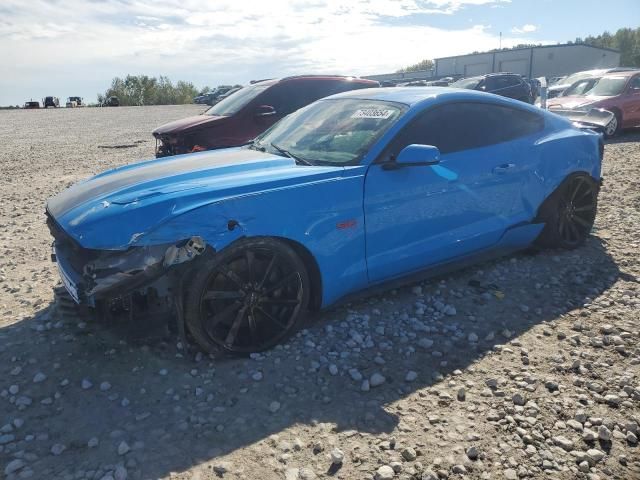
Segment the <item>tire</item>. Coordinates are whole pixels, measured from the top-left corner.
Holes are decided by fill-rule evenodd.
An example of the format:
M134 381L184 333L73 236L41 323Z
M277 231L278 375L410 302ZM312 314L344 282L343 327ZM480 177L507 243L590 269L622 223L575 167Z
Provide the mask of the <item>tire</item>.
M573 249L581 246L589 235L596 217L597 207L598 185L590 175L581 173L570 176L547 198L540 208L536 222L546 224L535 243L539 247Z
M239 241L196 266L189 281L185 299L185 320L188 330L201 348L210 353L223 352L244 355L269 349L286 339L301 325L306 317L310 298L310 281L305 265L292 248L285 243L271 238L257 237Z
M619 133L621 129L622 119L621 115L618 111L614 111L614 116L608 125L604 129L604 137L608 139L615 137Z

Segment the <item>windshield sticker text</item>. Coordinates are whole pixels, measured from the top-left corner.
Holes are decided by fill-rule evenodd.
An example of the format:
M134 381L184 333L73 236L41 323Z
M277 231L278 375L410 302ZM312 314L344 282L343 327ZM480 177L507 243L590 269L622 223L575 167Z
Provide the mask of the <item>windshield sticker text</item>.
M371 108L366 109L359 109L350 117L353 118L382 119L387 119L393 114L393 110L377 109Z

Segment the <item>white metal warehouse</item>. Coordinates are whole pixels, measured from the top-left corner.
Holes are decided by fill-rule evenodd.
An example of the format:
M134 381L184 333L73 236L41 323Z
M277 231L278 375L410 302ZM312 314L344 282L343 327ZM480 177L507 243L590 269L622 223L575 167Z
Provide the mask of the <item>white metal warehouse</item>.
M583 44L562 44L556 45L530 47L510 50L454 56L435 59L434 77L440 77L454 75L461 75L466 77L495 72L513 72L529 78L562 76L579 71L601 68L611 68L620 66L620 52L616 50L591 46Z

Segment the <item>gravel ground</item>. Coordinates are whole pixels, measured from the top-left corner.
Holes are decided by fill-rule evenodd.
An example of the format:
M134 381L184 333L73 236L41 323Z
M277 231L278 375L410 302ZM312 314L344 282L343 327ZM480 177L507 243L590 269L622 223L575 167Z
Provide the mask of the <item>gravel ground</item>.
M606 146L603 187L595 233L580 250L522 254L355 302L317 315L311 325L285 345L249 359L212 360L202 355L182 355L173 338L144 337L123 325L96 324L63 312L51 293L59 278L49 258L50 239L44 223L44 200L73 182L99 171L152 155L154 143L149 131L161 123L199 112L196 106L157 107L0 112L0 197L0 477L47 479L316 479L550 478L555 479L640 479L640 349L639 345L640 267L640 135L629 133Z

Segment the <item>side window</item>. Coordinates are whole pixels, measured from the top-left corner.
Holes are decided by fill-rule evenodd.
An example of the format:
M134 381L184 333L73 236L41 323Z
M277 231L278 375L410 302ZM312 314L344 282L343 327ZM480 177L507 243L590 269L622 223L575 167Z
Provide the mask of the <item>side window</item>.
M254 102L256 106L263 105L269 105L273 106L279 117L287 115L298 109L294 106L299 102L297 100L301 92L298 86L293 81L289 84L277 84L267 89L265 92L258 96Z
M315 81L304 81L304 92L302 96L304 103L300 107L310 104L319 99L344 91L341 87L342 82L332 81L317 80Z
M493 86L490 90L497 90L515 86L520 83L516 77L512 76L498 76L494 77L490 77L493 82Z
M451 103L426 111L404 128L393 141L391 147L385 156L396 155L406 146L412 144L435 145L443 155L460 151L483 147L512 140L541 131L544 127L544 120L542 116L532 112L493 104L477 103Z
M633 93L637 93L640 92L640 76L635 76L631 81L629 86L629 90Z
M514 76L506 76L508 77L504 77L505 85L506 86L508 87L520 85L522 82L518 77Z
M266 104L273 105L279 115L285 116L321 98L347 90L341 87L344 82L316 80L295 80L284 82L273 87L267 92L265 92L265 101L259 104ZM270 103L266 100L268 100L274 103Z
M486 87L486 91L490 92L499 88L497 81L497 77L486 77L484 81Z
M352 82L337 80L316 80L314 81L308 81L304 82L304 103L300 107L300 108L317 100L328 96L354 89Z

